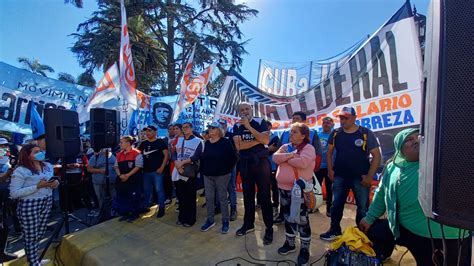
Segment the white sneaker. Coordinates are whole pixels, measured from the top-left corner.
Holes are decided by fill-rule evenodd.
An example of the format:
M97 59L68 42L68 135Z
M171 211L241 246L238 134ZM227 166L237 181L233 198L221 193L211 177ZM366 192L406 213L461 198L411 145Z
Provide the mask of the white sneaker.
M49 259L42 259L40 263L42 265L46 265L50 263L52 261Z

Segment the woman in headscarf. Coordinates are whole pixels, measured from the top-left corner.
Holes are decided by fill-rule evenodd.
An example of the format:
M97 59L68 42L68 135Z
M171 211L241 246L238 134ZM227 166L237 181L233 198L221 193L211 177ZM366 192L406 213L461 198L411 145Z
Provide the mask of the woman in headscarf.
M469 233L464 230L442 225L427 218L424 214L418 199L419 165L419 150L418 129L410 128L401 131L395 136L394 145L396 150L392 161L387 164L381 180L365 218L359 224L359 228L366 233L372 242L378 257L384 260L390 256L395 244L407 247L415 259L418 265L443 265L443 252L447 257L447 265L467 265L470 255L470 246ZM379 219L384 213L388 213L386 219ZM445 250L443 246L443 237L445 241Z

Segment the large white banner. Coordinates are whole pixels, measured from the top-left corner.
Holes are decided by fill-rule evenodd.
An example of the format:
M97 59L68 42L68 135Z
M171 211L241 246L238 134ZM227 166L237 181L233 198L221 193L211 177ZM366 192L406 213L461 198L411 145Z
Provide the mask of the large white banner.
M308 116L308 122L311 127L317 127L321 125L321 118L325 116L331 116L338 122L336 115L343 106L353 106L357 112L357 123L373 130L378 131L419 124L420 119L422 67L421 53L414 22L409 4L405 4L393 17L376 32L342 65L333 73L321 81L319 85L299 94L292 96L281 96L269 93L255 87L236 72L231 71L222 88L216 111L216 117L222 117L233 123L238 120L237 106L240 101L250 102L254 108L254 115L273 121L273 129L284 129L289 127L292 114L297 111L304 111Z

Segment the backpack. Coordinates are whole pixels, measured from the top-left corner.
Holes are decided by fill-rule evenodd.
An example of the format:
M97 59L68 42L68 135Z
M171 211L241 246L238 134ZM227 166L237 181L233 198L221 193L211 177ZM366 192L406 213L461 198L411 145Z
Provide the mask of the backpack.
M359 126L358 131L363 137L363 144L361 147L364 152L368 154L369 152L367 148L367 142L369 130L368 128L361 126ZM342 132L343 128L341 126L334 131L334 133L331 145L332 144L335 148L336 137L338 133Z

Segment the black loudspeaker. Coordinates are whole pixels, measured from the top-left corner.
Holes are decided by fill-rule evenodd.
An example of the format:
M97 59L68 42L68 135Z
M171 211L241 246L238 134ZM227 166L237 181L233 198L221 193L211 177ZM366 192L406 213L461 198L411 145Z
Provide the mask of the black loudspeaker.
M100 108L95 108L90 110L90 118L91 140L91 146L95 149L110 148L114 148L118 145L120 136L120 121L119 112L112 110Z
M424 73L424 100L421 129L419 199L425 215L443 224L466 229L474 230L474 140L472 129L474 115L474 13L474 1L466 1L436 0L431 2L428 15Z
M44 115L45 135L47 154L49 158L65 158L76 157L80 152L81 145L78 113L74 111L59 109L44 109Z

